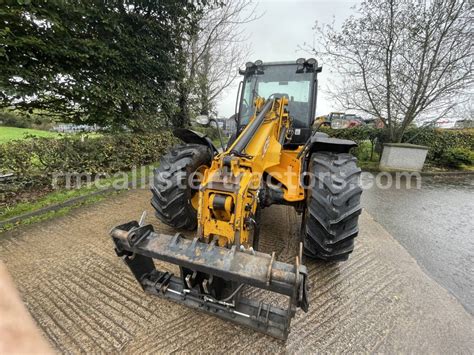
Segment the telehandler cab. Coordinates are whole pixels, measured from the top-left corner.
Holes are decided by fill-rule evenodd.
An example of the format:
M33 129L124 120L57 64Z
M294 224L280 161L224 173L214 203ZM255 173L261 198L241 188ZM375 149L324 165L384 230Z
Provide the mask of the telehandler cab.
M160 221L177 229L196 230L195 239L188 239L178 232L172 236L153 231L152 225L145 225L143 219L115 227L111 232L117 255L121 256L145 291L246 326L281 339L287 339L291 320L298 308L308 311L307 270L302 261L303 256L330 261L345 261L353 249L358 230L361 189L359 185L360 170L349 150L357 145L352 141L330 138L325 134L311 131L315 115L317 91L317 74L322 70L313 58L287 62L262 63L262 61L250 62L240 72L243 76L237 100L237 133L221 153L205 135L186 129L177 129L174 134L185 143L171 149L163 158L154 173L152 204ZM294 207L302 216L300 247L292 264L276 260L275 255L258 252L258 237L261 209L274 204L282 204ZM288 301L288 307L246 298L246 288L259 288L283 295ZM179 275L156 269L153 259L179 265Z

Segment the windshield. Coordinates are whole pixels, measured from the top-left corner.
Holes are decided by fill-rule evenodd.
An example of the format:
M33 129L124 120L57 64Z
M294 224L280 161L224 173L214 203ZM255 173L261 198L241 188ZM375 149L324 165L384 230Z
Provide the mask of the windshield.
M255 74L244 77L244 89L239 111L240 125L246 125L254 113L254 102L256 95L267 99L274 94L283 94L287 95L289 100L288 109L291 117L293 118L295 127L307 127L310 111L310 101L312 77L312 73L296 73L297 65L275 65L271 66L263 67L263 74Z

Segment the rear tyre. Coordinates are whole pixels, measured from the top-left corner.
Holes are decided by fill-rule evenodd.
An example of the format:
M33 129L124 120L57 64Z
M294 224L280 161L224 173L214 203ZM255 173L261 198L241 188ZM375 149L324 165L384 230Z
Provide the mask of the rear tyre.
M354 247L354 239L358 234L358 219L361 212L360 199L362 191L359 181L361 171L356 164L356 158L347 153L317 152L312 154L309 169L313 177L307 200L307 205L303 220L304 242L304 252L307 256L328 261L340 261L347 260Z
M175 228L192 230L196 228L197 224L197 211L199 178L210 165L212 160L212 154L207 146L196 144L187 144L174 147L161 158L159 167L154 170L154 177L151 189L153 194L151 203L155 210L157 218L164 223ZM192 185L188 181L193 181Z

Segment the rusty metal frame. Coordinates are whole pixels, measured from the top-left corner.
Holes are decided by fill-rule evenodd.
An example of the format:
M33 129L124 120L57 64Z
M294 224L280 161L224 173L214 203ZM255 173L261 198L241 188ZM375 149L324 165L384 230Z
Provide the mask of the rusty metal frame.
M116 253L124 260L145 292L169 299L199 310L240 324L280 339L287 339L291 320L298 306L307 312L308 306L306 284L307 271L305 266L300 263L300 256L296 257L295 266L274 260L274 256L250 250L238 250L234 245L231 249L201 242L196 238L192 240L184 238L181 234L169 235L155 233L151 225L141 226L136 220L114 228L110 233L115 244ZM202 288L189 288L189 279L185 280L183 269L191 270L208 278L217 277L237 285L244 284L288 296L289 304L287 309L248 299L239 294L230 300L219 300L204 292ZM153 259L160 260L178 265L182 274L178 276L156 269Z

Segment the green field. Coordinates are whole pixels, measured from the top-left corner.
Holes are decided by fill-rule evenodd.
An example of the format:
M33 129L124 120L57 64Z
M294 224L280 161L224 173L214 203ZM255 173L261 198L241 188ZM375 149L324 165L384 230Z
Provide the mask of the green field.
M60 134L57 133L46 131L32 129L9 127L0 126L0 144L2 144L12 140L20 140L25 138L25 135L32 135L40 137L55 137Z

